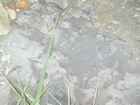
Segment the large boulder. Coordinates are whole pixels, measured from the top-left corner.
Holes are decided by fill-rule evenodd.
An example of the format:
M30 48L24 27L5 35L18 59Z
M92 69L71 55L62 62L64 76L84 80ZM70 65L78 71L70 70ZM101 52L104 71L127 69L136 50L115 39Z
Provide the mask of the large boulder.
M6 10L0 2L0 35L7 35L10 30L11 30L11 28L9 20L8 14Z

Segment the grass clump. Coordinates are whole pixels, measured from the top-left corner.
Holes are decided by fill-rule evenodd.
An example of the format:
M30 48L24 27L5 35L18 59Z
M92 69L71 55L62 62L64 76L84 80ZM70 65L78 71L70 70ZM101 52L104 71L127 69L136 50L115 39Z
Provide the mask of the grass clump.
M43 69L41 74L39 83L36 96L35 99L29 92L28 94L27 89L30 83L32 77L34 73L34 71L33 71L28 80L27 85L26 83L25 87L22 87L22 86L19 81L18 83L11 79L2 72L0 72L0 74L5 80L9 85L11 88L16 94L20 99L19 100L17 103L17 105L20 105L21 101L25 104L23 105L40 105L40 100L41 96L45 93L52 84L53 83L49 83L45 89L43 89L43 86L45 77L46 69L47 71L48 62L51 50L52 45L55 32L58 20L58 16L57 18L54 25L53 32L49 46L45 59ZM27 99L28 99L32 102L30 103L28 103ZM20 93L16 90L18 89L20 92Z

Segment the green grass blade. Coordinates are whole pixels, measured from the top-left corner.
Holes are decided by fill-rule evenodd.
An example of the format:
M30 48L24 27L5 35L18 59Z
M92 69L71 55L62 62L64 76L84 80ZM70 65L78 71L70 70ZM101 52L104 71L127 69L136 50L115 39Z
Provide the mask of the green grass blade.
M29 85L29 84L32 78L33 74L34 74L35 70L34 70L30 76L27 83L26 86L24 87L24 90L22 91L22 95L21 96L24 97L25 100L27 100L25 99L25 93ZM21 101L21 99L18 101L17 105L19 105ZM20 81L19 81L19 84L22 87L20 83ZM27 96L27 97L29 97ZM19 79L18 80L19 80Z
M37 98L36 96L36 98L31 105L35 105L36 103L40 98L48 89L53 83L50 83L41 93Z
M45 61L41 75L38 88L36 96L36 98L41 94L44 81L45 75L47 68L49 58L52 45L53 41L54 33L55 35L55 30L57 25L58 19L58 17L57 17L54 27L52 36L50 44L45 58ZM36 105L38 105L40 100L39 99Z
M17 75L17 80L20 87L20 88L22 88L22 90L23 90L23 88L20 82L18 75ZM19 105L21 103L21 99L19 99L18 103L16 104ZM24 95L21 95L21 97L23 97L24 98L24 100L26 100ZM22 91L23 92L23 91Z
M9 81L8 77L2 72L0 70L0 74L5 80L11 88L17 95L25 104L26 105L30 105L26 102L27 101L23 99L17 91Z
M21 91L24 89L20 87L19 84L12 80L13 79L8 78L9 81L13 84ZM31 95L27 92L25 92L25 94L32 103L34 100L35 99L31 96L33 95Z

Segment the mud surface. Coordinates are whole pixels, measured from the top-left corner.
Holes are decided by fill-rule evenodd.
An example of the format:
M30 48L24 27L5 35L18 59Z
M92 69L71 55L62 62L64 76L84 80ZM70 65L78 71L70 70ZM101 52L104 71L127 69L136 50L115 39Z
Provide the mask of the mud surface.
M140 105L140 52L139 54L140 46L139 40L140 26L140 0L94 0L96 1L88 0L74 0L69 2L68 8L63 9L57 4L44 3L43 1L31 0L28 8L19 10L21 11L17 13L16 19L11 21L11 31L6 35L0 37L0 67L3 72L14 80L20 80L24 87L33 70L36 69L28 90L30 92L35 96L36 94L38 83L43 66L45 58L53 31L53 27L56 19L59 13L63 13L59 19L54 38L50 57L46 74L44 86L45 86L51 82L53 82L52 86L49 88L49 92L63 105L68 105L68 100L70 97L71 104L78 105ZM14 105L17 103L18 99L14 93L2 77L0 77L0 105ZM47 91L41 99L41 105L58 105L58 104Z

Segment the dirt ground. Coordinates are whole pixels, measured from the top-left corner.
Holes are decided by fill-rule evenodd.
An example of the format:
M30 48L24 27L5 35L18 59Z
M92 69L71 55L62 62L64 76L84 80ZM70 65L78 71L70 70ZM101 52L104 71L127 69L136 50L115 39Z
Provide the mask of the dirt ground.
M26 8L16 12L16 19L10 20L10 26L8 34L0 36L0 70L4 72L9 77L17 81L18 77L24 87L27 82L29 77L34 69L36 69L31 82L28 91L35 96L37 89L38 83L43 66L45 57L51 38L56 17L61 13L54 37L51 53L45 79L44 87L50 82L54 82L48 91L62 104L60 104L47 92L41 97L41 105L68 105L68 97L70 97L71 104L78 105L140 105L140 0L68 0L70 1L64 0L59 1L51 0L46 1L40 0L28 0L29 6ZM3 78L0 76L0 105L16 105L18 98Z

